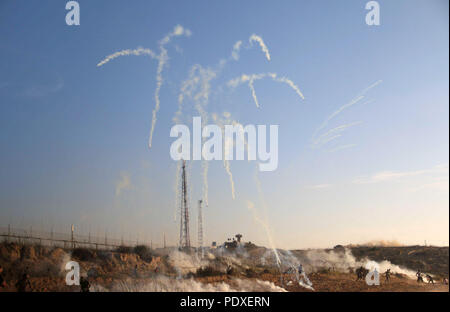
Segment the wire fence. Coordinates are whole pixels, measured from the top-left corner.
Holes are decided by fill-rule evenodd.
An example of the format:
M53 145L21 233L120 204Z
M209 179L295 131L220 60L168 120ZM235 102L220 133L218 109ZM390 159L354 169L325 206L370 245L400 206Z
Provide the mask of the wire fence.
M22 229L9 226L7 227L0 227L0 238L7 242L13 242L21 244L34 244L46 246L50 246L73 249L78 248L85 248L106 249L112 250L121 247L134 247L138 245L146 245L151 248L155 247L151 241L150 243L137 240L134 241L107 237L107 234L103 237L79 234L72 230L70 233L64 233L51 231L49 232L34 230L30 227L29 229Z

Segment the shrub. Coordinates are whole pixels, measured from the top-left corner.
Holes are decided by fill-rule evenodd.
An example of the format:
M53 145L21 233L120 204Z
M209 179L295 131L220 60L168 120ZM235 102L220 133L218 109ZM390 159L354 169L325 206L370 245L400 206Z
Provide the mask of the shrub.
M138 255L141 259L147 262L150 262L152 259L152 254L151 249L144 245L138 245L134 247L134 253Z
M94 253L93 251L86 248L75 248L72 252L72 256L77 259L81 261L89 261L94 259Z
M250 268L249 268L245 270L245 273L246 277L251 278L256 276L256 273Z
M216 270L212 267L211 266L207 266L205 267L201 267L196 270L196 275L197 277L201 277L214 276L221 275L221 272L220 272Z
M120 246L118 247L117 247L116 251L119 253L129 254L133 253L133 249L132 247L124 246Z

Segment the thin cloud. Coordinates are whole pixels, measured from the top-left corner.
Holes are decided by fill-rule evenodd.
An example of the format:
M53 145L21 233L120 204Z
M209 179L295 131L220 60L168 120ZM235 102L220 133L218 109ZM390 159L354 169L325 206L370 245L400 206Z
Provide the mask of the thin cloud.
M448 192L449 190L449 178L447 175L446 177L442 177L433 179L433 182L423 184L416 187L410 189L411 192L417 192L423 190L429 189L430 190L435 190L444 192Z
M443 165L439 165L429 169L410 171L384 171L376 173L370 176L360 177L353 180L353 184L364 184L385 182L399 179L403 178L423 175L432 174L448 174L448 163Z
M312 185L307 188L314 189L323 189L328 188L332 186L331 184L320 184L316 185Z

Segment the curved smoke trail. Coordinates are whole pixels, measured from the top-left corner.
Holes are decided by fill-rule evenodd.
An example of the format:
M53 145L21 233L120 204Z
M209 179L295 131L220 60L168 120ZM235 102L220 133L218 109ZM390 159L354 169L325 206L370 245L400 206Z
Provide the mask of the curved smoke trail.
M263 52L264 52L267 59L269 62L271 59L270 54L268 48L265 44L262 38L261 37L254 34L252 34L249 39L250 44L254 41L256 41L260 46Z
M136 49L128 49L116 52L106 57L97 64L97 67L103 66L103 65L116 58L122 56L127 56L132 55L137 56L144 55L148 55L152 58L157 58L157 56L152 50L140 47Z
M229 80L227 84L229 87L234 88L244 83L248 83L248 85L252 93L252 96L254 100L256 107L259 108L260 106L257 98L256 93L254 86L254 82L268 77L277 82L285 83L295 91L300 98L304 100L304 96L297 85L293 81L286 77L280 77L275 73L262 73L260 74L254 74L246 75L248 74L243 74L239 77Z

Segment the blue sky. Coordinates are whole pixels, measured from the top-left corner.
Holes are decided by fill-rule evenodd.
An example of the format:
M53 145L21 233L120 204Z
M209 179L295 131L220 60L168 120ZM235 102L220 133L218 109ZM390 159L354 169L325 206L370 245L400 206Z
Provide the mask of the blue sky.
M365 25L365 1L195 1L132 1L79 1L81 26L66 26L65 1L6 1L0 3L0 147L0 225L55 227L65 232L73 222L79 231L108 232L112 235L161 241L163 231L173 245L177 240L178 220L174 221L175 198L174 187L176 164L170 157L169 148L173 140L169 135L180 89L195 63L214 71L222 58L228 63L212 82L207 110L209 114L226 112L243 124L279 124L279 165L277 171L259 174L265 201L258 194L253 163L232 161L231 168L236 188L236 199L232 200L229 179L220 161L211 163L209 173L209 206L205 210L205 242L222 241L239 231L248 240L267 245L267 235L247 207L247 201L253 202L262 218L266 218L277 246L287 248L323 247L374 240L395 240L409 244L428 242L448 246L448 220L449 98L448 1L379 1L381 26ZM147 145L155 92L157 62L146 56L128 56L115 59L100 67L96 66L103 58L117 51L142 47L158 52L158 41L173 30L177 24L192 32L191 36L174 37L166 47L170 58L163 72L163 85L160 92L161 109L158 113L152 148ZM226 83L242 74L276 73L293 81L305 96L304 101L288 85L266 79L254 83L260 106L258 110L246 83L231 89ZM381 80L379 84L367 91L365 98L335 116L318 135L339 126L358 123L342 131L341 136L316 148L312 145L314 133L330 115L359 95L366 88ZM192 211L195 220L196 202L202 195L202 171L200 162L194 162L190 171ZM269 62L257 44L249 45L252 33L262 37L272 56ZM239 61L230 60L233 45L239 40L243 41ZM192 101L186 101L185 120L195 114ZM192 221L192 233L196 233L196 223Z

